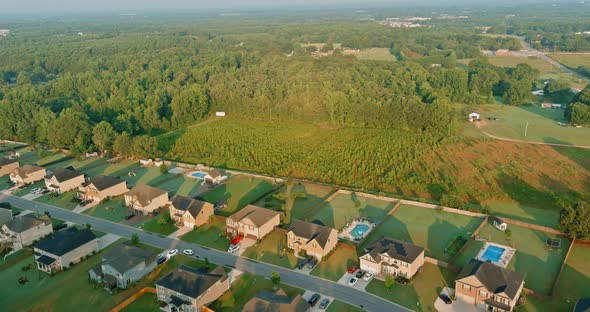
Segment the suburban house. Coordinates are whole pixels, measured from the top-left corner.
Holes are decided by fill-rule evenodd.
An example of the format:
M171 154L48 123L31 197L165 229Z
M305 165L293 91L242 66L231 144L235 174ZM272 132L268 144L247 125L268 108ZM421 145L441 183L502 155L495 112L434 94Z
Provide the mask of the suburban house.
M171 272L157 282L156 283L157 295L158 301L162 302L161 309L168 312L185 311L198 312L203 310L203 307L215 301L229 289L230 284L228 275L220 265L209 273L206 268L196 269L183 265Z
M100 283L104 283L107 290L112 290L116 288L124 289L130 284L139 280L156 268L157 253L127 244L123 243L115 247L102 257L102 262L88 271L90 279Z
M128 191L127 186L125 181L118 178L107 176L97 176L85 182L78 188L78 197L82 200L91 200L96 202L100 202L105 199L110 198L124 194Z
M10 175L10 179L13 183L18 185L29 184L39 181L44 179L46 174L46 169L42 167L30 165L25 165L15 169Z
M300 296L290 297L282 290L280 289L276 292L262 291L244 305L242 312L256 312L260 311L273 312L306 312L310 307L309 303Z
M484 262L477 260L473 260L463 268L456 278L455 285L455 292L457 300L461 300L475 305L482 310L489 311L512 311L523 289L524 285L525 274L506 269L489 262Z
M0 161L0 176L4 176L9 174L16 170L19 166L19 160L17 159L1 158Z
M246 237L252 238L257 240L262 238L272 231L275 227L279 226L281 213L280 212L252 205L249 205L230 216L226 220L226 232L232 235L242 235Z
M468 119L470 122L479 121L480 119L480 115L478 113L474 112L468 115Z
M83 229L79 230L75 227L71 227L67 229L57 232L52 236L41 241L33 245L33 250L36 263L39 270L49 273L59 272L75 263L82 261L84 257L91 255L99 250L97 236L89 229Z
M335 229L321 225L298 220L294 220L291 225L287 234L287 242L288 248L292 249L296 254L303 253L309 256L313 256L320 260L331 252L337 246L337 232Z
M494 216L490 216L490 221L494 227L501 231L506 231L508 226L506 222L500 218Z
M56 168L53 172L45 177L45 184L48 190L55 193L60 194L77 188L82 185L85 181L85 175L70 168Z
M0 207L0 227L10 221L13 220L12 210L8 208L6 208Z
M213 169L206 174L204 178L205 182L213 184L217 184L221 183L224 179L224 178L220 172L216 169Z
M139 184L127 193L124 196L126 206L130 209L137 213L142 213L144 216L156 210L167 205L169 200L168 191L160 189L144 184Z
M424 264L424 248L405 242L385 237L381 237L365 249L366 253L360 257L360 269L373 273L378 276L387 276L385 275L401 276L410 279L421 269Z
M0 242L1 242L10 246L12 250L16 251L32 244L36 241L52 233L53 229L51 220L48 216L44 215L38 217L33 214L28 214L16 218L4 224L0 229Z
M171 217L178 225L190 227L192 228L201 226L209 221L212 216L214 216L214 209L213 204L188 197L176 195L172 199L169 207L169 212Z

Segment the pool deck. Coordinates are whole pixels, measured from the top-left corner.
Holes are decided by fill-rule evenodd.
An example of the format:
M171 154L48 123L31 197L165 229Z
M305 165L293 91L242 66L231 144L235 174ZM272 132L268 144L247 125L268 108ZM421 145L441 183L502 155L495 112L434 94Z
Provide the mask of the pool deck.
M483 258L483 256L487 249L491 246L493 246L504 249L504 251L500 257L499 261L493 263L504 268L506 268L510 262L516 251L516 249L507 246L494 243L490 242L486 242L478 254L476 258L477 259L481 261L487 261L487 260Z
M342 229L338 235L339 238L348 240L353 241L359 241L366 237L376 226L376 224L371 222L367 220L354 220ZM352 234L353 230L359 225L364 225L368 227L368 229L360 236L355 236Z

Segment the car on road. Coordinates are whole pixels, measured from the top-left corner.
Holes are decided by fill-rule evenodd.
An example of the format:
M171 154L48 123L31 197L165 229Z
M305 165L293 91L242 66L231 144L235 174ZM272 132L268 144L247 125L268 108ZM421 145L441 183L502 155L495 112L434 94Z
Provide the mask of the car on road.
M355 272L357 269L357 267L356 266L353 266L349 267L349 268L347 272L351 274Z
M356 273L355 277L356 275L356 278L360 279L361 278L365 275L365 271L361 270L360 270Z
M191 249L184 249L183 252L183 254L188 255L190 256L194 254L194 251Z
M240 249L240 245L238 244L234 245L230 245L228 249L229 254L230 253L233 253L239 250Z
M364 275L363 279L366 281L370 281L373 278L374 274L370 272L368 272Z
M321 296L317 293L316 293L312 295L308 301L308 302L312 307L316 305L316 304L319 300Z
M450 297L445 294L440 294L439 297L445 304L452 304L452 299L451 301Z
M354 277L352 278L348 281L348 285L352 287L354 287L358 281L358 279Z
M319 305L319 308L322 309L322 310L327 308L330 302L330 300L326 298L322 300Z
M167 258L168 256L169 258L174 256L178 253L178 249L174 249L170 250L167 254Z

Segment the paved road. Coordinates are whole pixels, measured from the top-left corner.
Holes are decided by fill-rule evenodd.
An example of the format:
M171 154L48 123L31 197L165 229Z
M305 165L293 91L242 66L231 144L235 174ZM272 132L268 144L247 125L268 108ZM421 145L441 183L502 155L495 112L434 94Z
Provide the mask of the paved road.
M0 194L0 201L8 202L17 207L41 213L48 211L53 217L78 224L91 224L93 229L103 232L114 234L129 239L133 233L137 233L142 242L165 249L173 248L184 249L189 248L195 250L196 254L202 259L206 257L213 263L230 267L262 276L270 277L273 271L279 272L282 281L291 285L330 296L356 306L360 306L369 311L410 311L401 306L368 293L330 281L311 276L265 263L238 257L234 255L178 240L149 233L135 228L86 215L77 213L54 206L28 200L5 194Z

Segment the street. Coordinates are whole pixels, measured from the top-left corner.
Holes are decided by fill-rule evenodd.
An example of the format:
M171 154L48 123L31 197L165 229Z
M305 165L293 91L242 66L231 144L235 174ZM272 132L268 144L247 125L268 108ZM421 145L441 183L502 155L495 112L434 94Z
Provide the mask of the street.
M210 262L267 277L271 277L271 272L275 271L279 273L284 283L332 297L364 309L368 311L410 311L401 306L366 292L330 281L265 263L240 257L235 255L194 244L147 232L121 224L74 212L57 207L5 194L0 194L0 201L9 203L17 207L41 213L48 211L52 217L82 225L89 223L93 229L123 237L129 239L133 233L137 233L141 242L165 249L176 248L180 250L187 249L193 249L201 260L207 257Z

